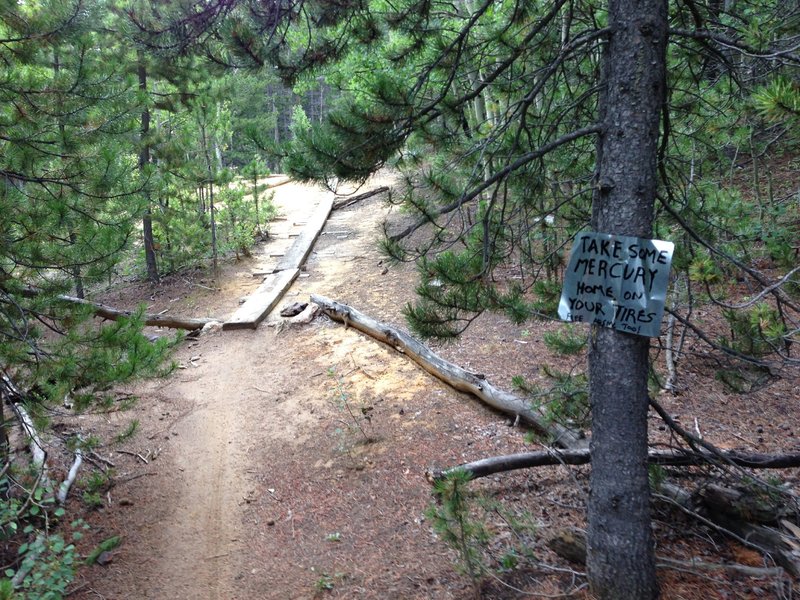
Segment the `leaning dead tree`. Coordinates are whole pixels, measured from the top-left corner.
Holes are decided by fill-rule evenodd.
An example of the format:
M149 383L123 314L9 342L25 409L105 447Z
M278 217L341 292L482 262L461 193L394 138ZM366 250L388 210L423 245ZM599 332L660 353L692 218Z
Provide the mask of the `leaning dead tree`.
M428 471L427 476L430 481L441 480L456 472L466 472L472 480L503 472L544 466L589 464L591 460L590 451L586 448L571 450L546 450L491 457L466 463L443 470ZM800 453L770 454L729 451L714 455L708 452L697 452L685 450L669 450L665 451L649 451L648 456L648 463L653 465L668 466L703 466L714 460L721 460L735 466L756 469L780 469L800 467Z
M354 328L406 355L428 372L457 390L471 394L492 408L518 419L552 441L553 445L563 448L587 448L587 441L582 433L549 421L543 411L533 406L527 401L492 385L483 375L470 372L441 358L424 345L403 331L384 323L377 321L349 306L318 295L311 295L311 301L319 306L322 311L332 319Z

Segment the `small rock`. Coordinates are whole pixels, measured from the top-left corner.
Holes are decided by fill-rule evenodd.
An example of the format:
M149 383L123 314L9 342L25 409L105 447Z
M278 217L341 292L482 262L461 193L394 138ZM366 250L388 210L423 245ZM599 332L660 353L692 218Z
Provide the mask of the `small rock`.
M96 562L98 565L105 566L111 563L113 559L112 552L104 551L97 557Z
M305 302L295 302L284 306L280 312L280 316L285 317L292 317L297 315L301 313L309 304Z
M127 498L123 498L118 501L119 506L131 506L133 505L133 501L131 499Z

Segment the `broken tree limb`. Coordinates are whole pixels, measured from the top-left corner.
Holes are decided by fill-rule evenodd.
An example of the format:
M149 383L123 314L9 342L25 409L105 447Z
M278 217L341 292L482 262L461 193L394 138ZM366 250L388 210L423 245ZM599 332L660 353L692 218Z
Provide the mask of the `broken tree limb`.
M77 476L78 470L83 462L83 455L81 450L79 447L75 453L75 458L66 478L60 486L56 497L59 504L61 505L65 504L69 492Z
M22 403L25 397L9 376L4 373L0 378L3 387L1 397L8 403L18 420L23 433L29 441L29 448L32 464L40 473L41 480L46 486L50 483L47 474L47 467L46 463L47 453L44 445L32 419Z
M185 318L172 316L144 314L145 325L177 329L193 330L200 329L209 323L216 321L216 319L208 318ZM102 318L115 321L121 318L131 317L134 313L133 311L115 309L106 305L96 303L83 299L66 295L59 295L55 297L60 301L73 304L91 307L95 315Z
M376 195L389 191L389 186L381 186L374 189L355 196L337 196L334 202L332 210L337 210L348 207L352 205Z
M589 448L581 449L536 451L487 458L446 469L428 472L428 480L437 481L456 471L465 471L474 479L502 472L542 466L549 466L562 464L579 465L591 463ZM648 455L648 463L663 466L697 466L706 464L713 458L717 460L721 457L732 465L757 469L778 469L800 467L800 453L776 454L748 454L732 451L712 455L704 452L674 451L651 451Z
M265 189L269 190L289 183L293 181L290 177L286 177L274 183L270 183L266 185ZM277 178L281 176L273 176Z
M657 560L657 567L684 570L690 572L717 570L730 570L752 578L782 578L785 574L784 569L779 567L755 567L743 564L727 563L712 563L694 560L683 561L659 556ZM587 552L585 532L574 528L558 530L547 542L548 547L560 556L577 565L585 565Z
M548 421L544 414L525 400L495 387L482 376L468 371L442 359L421 343L402 331L386 324L376 321L351 307L317 295L311 295L311 301L319 305L323 312L335 320L351 326L407 355L424 369L457 390L470 393L494 409L515 417L552 440L553 444L565 448L586 448L588 443L582 433Z

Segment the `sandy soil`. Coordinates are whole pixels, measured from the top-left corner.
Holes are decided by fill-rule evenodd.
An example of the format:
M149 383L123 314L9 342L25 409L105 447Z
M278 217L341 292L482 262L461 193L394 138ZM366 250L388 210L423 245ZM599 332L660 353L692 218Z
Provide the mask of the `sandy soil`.
M113 481L103 506L86 517L94 526L92 541L120 534L123 540L107 564L82 571L72 598L254 600L328 597L390 599L458 599L475 597L469 578L454 570L455 555L436 537L423 513L433 500L424 470L532 447L508 420L431 378L403 356L323 317L303 326L211 333L181 344L174 357L181 366L168 378L145 382L118 392L140 398L133 411L80 417L80 427L110 439L137 418L140 432L120 444L109 443L97 451L115 464ZM389 210L377 197L333 213L303 272L280 305L317 293L352 305L378 319L402 326L401 307L413 298L415 273L410 266L387 266L377 248L381 224ZM526 512L540 529L529 543L534 555L527 567L508 574L507 585L490 580L484 588L484 598L528 597L532 594L582 594L579 570L551 554L544 543L549 531L564 524L583 526L588 469L554 467L495 477L474 485L490 497L508 502L514 512ZM294 183L274 189L283 218L272 225L273 238L253 258L227 263L217 281L202 272L169 279L154 290L134 283L105 294L103 301L125 307L144 299L153 310L193 316L229 316L261 280L250 275L274 264L308 214L314 195L330 193ZM701 365L684 370L681 395L663 401L687 423L697 416L711 440L752 449L796 448L793 416L779 416L794 393L791 382L777 382L759 397L756 411L717 384L704 388L691 387ZM515 326L498 316L485 316L457 344L436 347L448 360L484 373L494 384L511 389L511 375L540 378L543 363L582 368L583 356L565 360L549 354L540 335L555 324ZM771 597L773 583L741 579L717 572L695 575L664 570L665 598L730 598ZM674 515L658 526L660 547L678 557L697 556L706 560L731 560L736 548L708 531L685 543L679 533L688 526ZM498 512L487 525L498 535L497 547L511 543ZM708 411L719 403L737 406L735 411Z

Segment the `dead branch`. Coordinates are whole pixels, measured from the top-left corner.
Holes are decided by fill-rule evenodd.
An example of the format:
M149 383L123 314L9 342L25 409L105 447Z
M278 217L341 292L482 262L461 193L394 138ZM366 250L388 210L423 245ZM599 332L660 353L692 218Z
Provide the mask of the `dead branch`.
M217 319L209 318L188 318L162 315L144 314L145 326L153 326L177 329L194 330L201 329L207 324L217 321ZM60 301L90 307L93 309L95 315L102 318L115 321L121 318L131 317L134 313L132 311L116 309L102 304L96 303L83 299L66 295L58 295L56 298Z
M440 480L457 471L466 472L474 479L509 471L544 466L550 466L562 464L573 465L589 464L591 460L589 449L580 449L535 451L487 458L442 470L429 471L425 474L431 483ZM706 452L674 451L651 451L648 455L648 463L664 466L696 466L707 464L712 458L717 460L721 459L738 466L759 469L778 469L800 467L800 453L774 454L749 454L732 451L712 455Z
M11 584L14 589L18 589L22 586L25 579L36 564L41 553L41 550L32 550L26 557L28 560L23 561L20 567L11 580ZM33 543L34 548L40 549L44 546L45 534L41 533L37 535L34 545Z
M3 388L2 398L8 403L15 415L26 438L30 440L29 449L31 456L32 465L39 471L42 484L49 488L50 484L46 463L47 453L44 445L32 419L22 403L24 396L9 376L3 373L1 377Z
M566 448L585 448L588 442L583 435L560 425L550 422L542 412L531 406L529 402L497 388L490 384L483 375L472 373L442 359L425 346L406 333L389 325L376 321L351 307L317 295L311 295L311 301L319 306L332 319L353 327L407 355L424 369L457 390L470 393L494 409L519 419L540 433L553 440L554 445Z
M657 557L657 567L682 570L689 572L721 570L728 571L733 571L752 578L775 578L779 579L785 576L784 568L777 567L755 567L747 565L731 563L715 563L693 560L684 561L665 557ZM570 528L557 531L547 542L548 547L560 556L575 564L585 565L587 550L585 532L575 528Z
M63 505L66 501L68 493L76 478L79 469L83 460L83 455L81 450L79 447L75 453L75 458L66 478L60 486L56 497L59 504Z
M201 329L207 324L217 322L217 319L209 318L195 318L169 317L162 314L144 314L145 326L152 326L188 330L192 331ZM62 294L54 297L60 302L89 307L94 311L95 316L115 321L121 318L131 317L134 313L130 311L117 309L103 304L93 302L80 298ZM40 290L33 288L26 288L23 292L24 296L32 298L41 294Z
M289 183L293 181L290 177L285 177L287 178L282 179L275 183L270 184L266 184L266 187L263 189L273 189L277 187L282 186Z
M376 195L389 191L389 186L381 186L374 189L355 196L337 196L334 202L332 210L337 210L348 207L352 205Z

